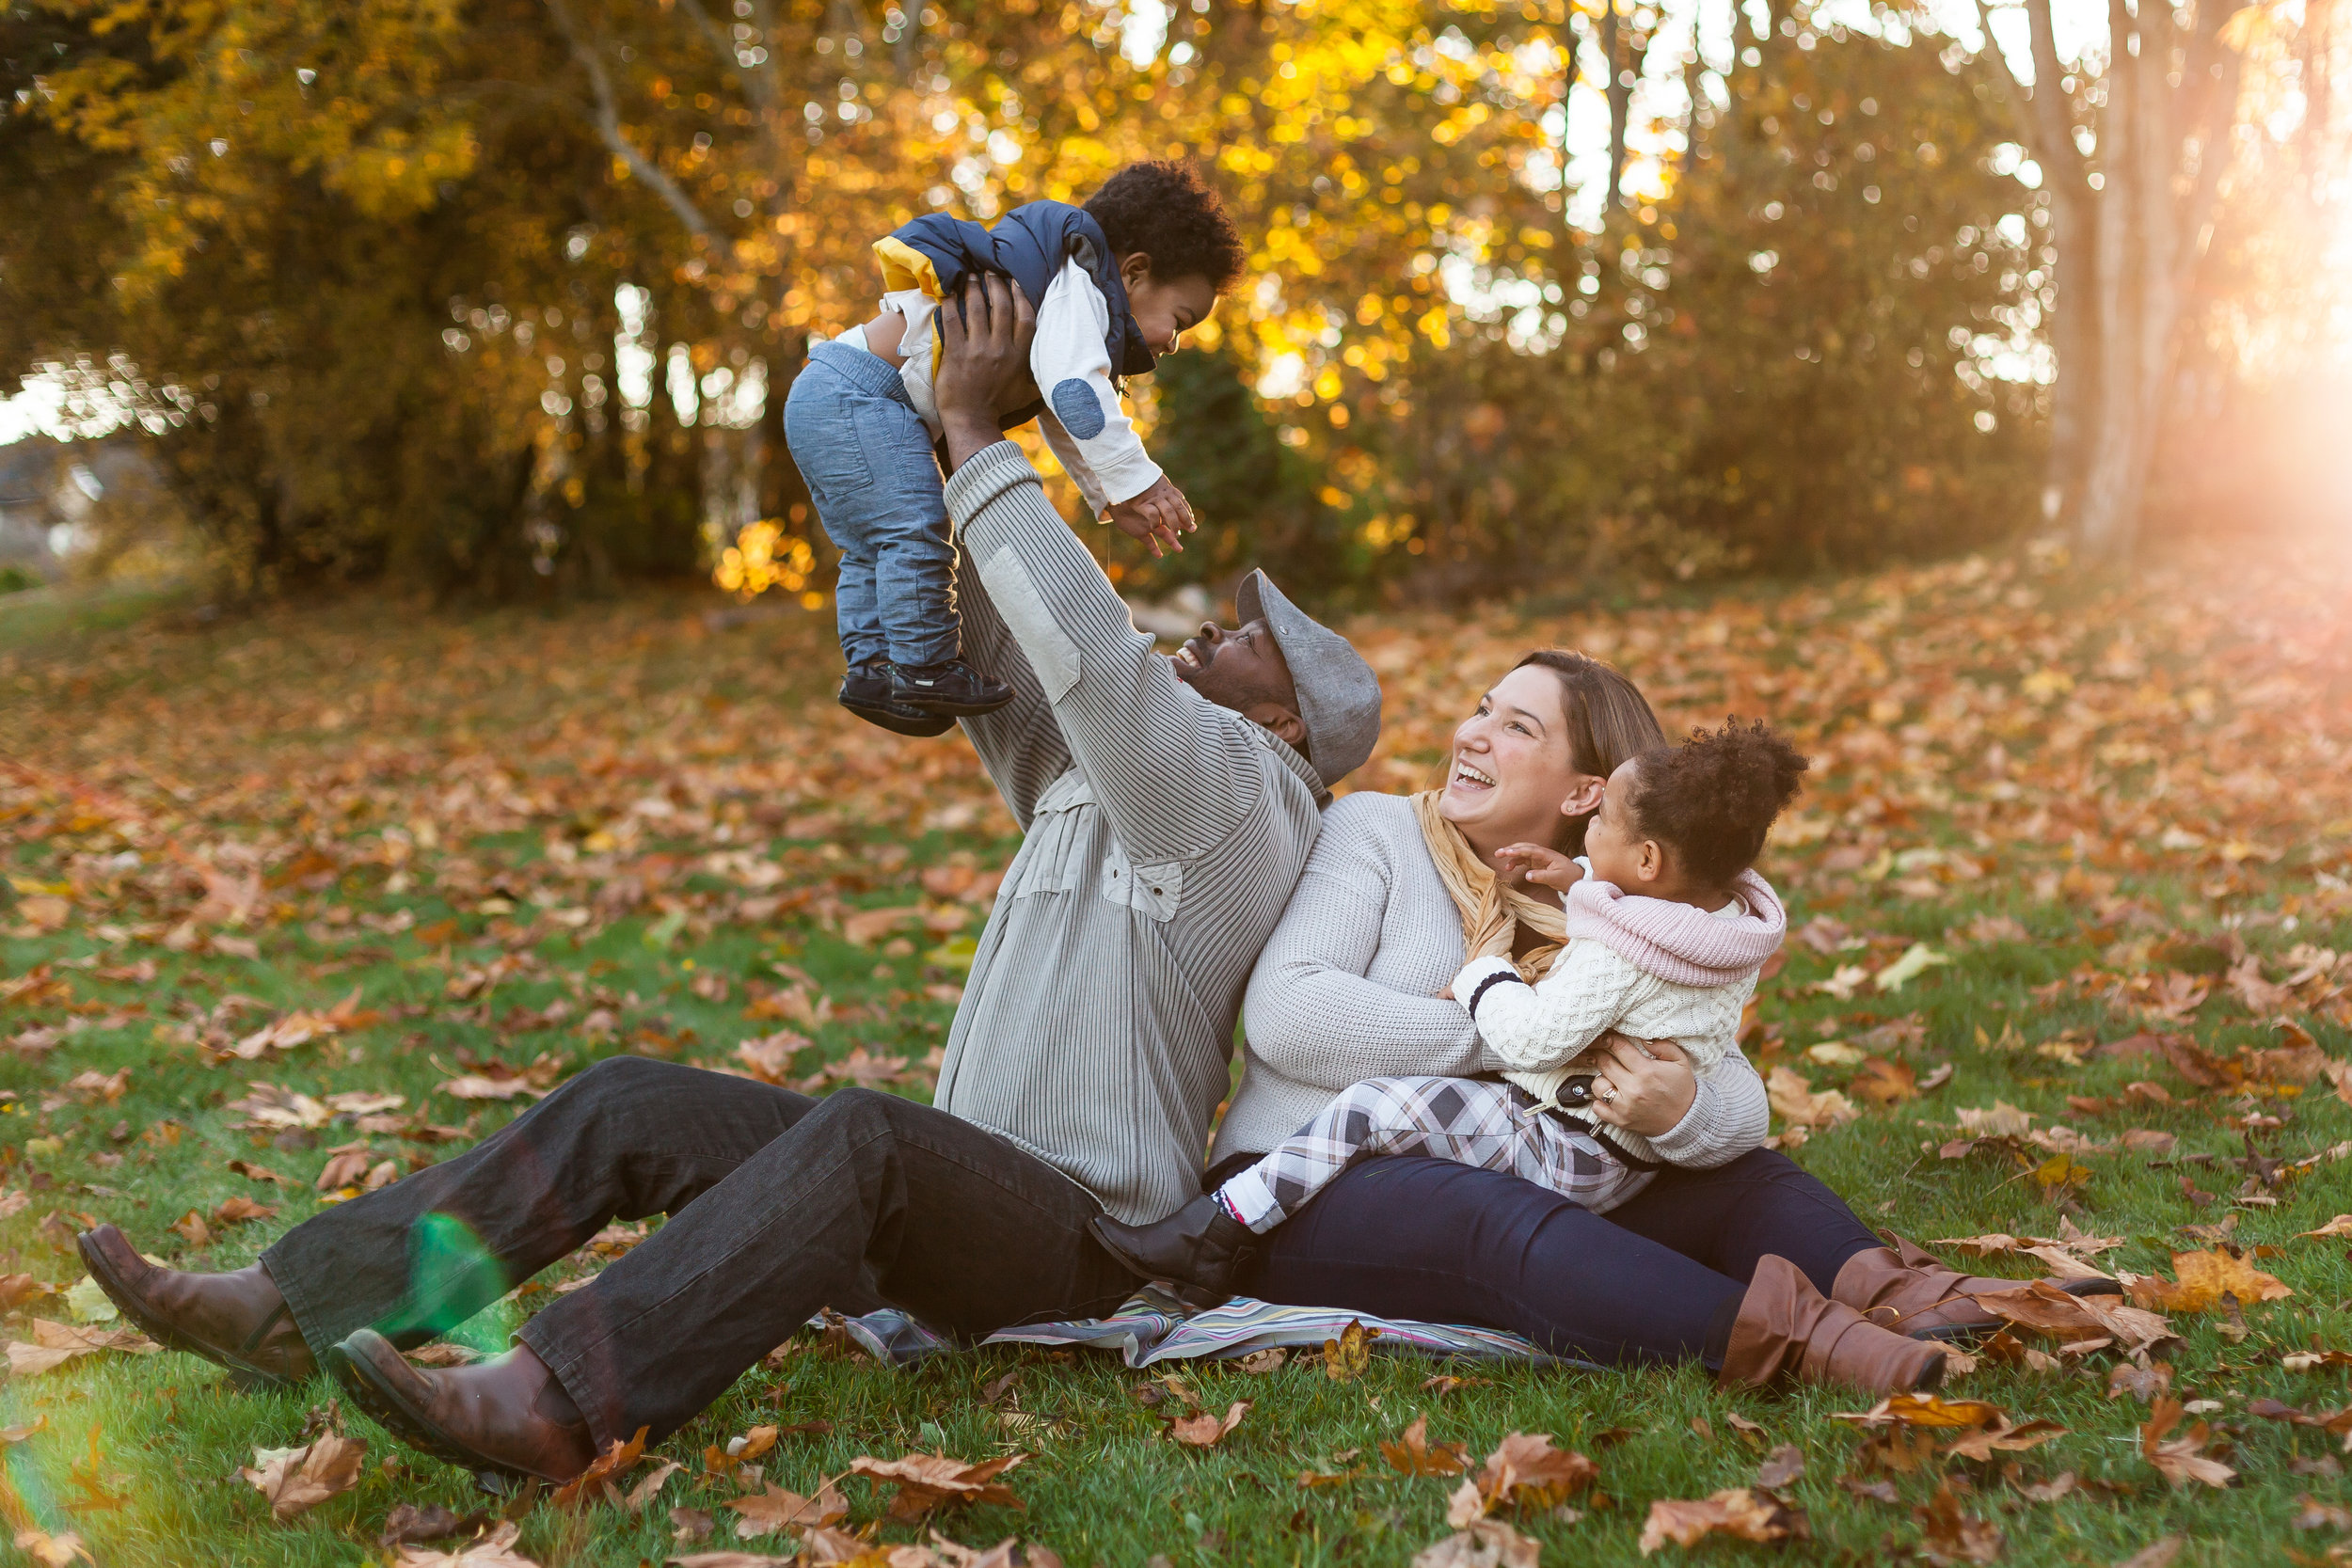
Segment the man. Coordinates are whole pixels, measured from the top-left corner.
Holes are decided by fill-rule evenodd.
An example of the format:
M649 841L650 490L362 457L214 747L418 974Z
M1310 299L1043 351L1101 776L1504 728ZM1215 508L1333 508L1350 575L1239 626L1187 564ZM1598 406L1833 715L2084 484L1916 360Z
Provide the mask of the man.
M150 1266L111 1225L80 1238L89 1272L129 1318L163 1342L274 1383L310 1376L315 1349L357 1403L409 1444L489 1476L564 1481L643 1426L656 1441L689 1420L819 1307L885 1301L965 1337L1023 1322L1103 1314L1136 1283L1088 1231L1098 1214L1151 1220L1192 1197L1248 973L1302 870L1331 784L1363 761L1378 733L1379 687L1360 657L1253 574L1241 590L1238 630L1207 626L1172 660L1154 654L990 413L1025 365L1031 313L1016 290L989 278L950 310L937 388L952 473L946 495L970 561L965 634L977 657L1020 688L1012 705L965 725L1025 835L982 937L946 1052L935 1108L858 1088L819 1101L719 1073L620 1056L596 1065L471 1151L299 1225L246 1271L205 1276ZM653 1237L526 1323L508 1354L473 1367L422 1371L398 1353L453 1326L620 1217L673 1216Z

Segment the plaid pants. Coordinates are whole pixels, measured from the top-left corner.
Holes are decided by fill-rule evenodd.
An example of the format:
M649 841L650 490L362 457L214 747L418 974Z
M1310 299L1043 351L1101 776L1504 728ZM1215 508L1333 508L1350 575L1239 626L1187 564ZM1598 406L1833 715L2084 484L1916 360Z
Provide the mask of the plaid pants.
M1280 1224L1356 1160L1375 1155L1427 1155L1521 1177L1598 1212L1613 1206L1645 1184L1648 1173L1631 1169L1591 1135L1561 1117L1534 1108L1532 1098L1510 1084L1447 1077L1399 1077L1361 1081L1343 1091L1297 1134L1220 1186L1217 1196L1251 1231L1262 1234Z

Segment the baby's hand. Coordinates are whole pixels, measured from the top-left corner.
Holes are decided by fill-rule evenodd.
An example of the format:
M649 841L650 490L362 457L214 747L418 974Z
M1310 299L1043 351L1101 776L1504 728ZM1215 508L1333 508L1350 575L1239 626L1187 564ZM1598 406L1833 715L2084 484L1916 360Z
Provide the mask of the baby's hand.
M1556 850L1532 843L1520 843L1505 847L1497 852L1498 870L1507 877L1516 877L1563 893L1582 878L1582 869L1569 857Z
M1197 528L1187 499L1164 474L1148 489L1126 501L1114 503L1106 509L1110 521L1129 537L1151 543L1155 557L1164 555L1168 549L1183 550L1177 534Z

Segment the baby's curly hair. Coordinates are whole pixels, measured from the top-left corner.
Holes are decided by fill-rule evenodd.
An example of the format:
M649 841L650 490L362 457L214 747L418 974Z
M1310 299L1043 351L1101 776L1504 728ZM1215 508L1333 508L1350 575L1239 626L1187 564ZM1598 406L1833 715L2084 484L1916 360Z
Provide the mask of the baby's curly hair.
M1694 729L1684 745L1653 749L1641 754L1629 812L1639 831L1681 855L1690 874L1710 884L1724 884L1752 864L1761 852L1771 824L1797 795L1809 760L1761 721L1744 726L1734 717L1720 730Z
M1153 277L1166 281L1188 276L1205 276L1221 294L1242 277L1247 256L1240 235L1219 198L1192 163L1174 159L1133 163L1113 175L1084 206L1102 227L1117 257L1142 251L1151 258Z

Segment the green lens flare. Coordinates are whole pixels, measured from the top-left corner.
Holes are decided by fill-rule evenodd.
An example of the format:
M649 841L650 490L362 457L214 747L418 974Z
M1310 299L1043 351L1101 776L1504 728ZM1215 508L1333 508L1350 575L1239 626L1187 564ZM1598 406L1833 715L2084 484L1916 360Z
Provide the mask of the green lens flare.
M431 1212L417 1221L410 1233L410 1282L405 1301L389 1317L377 1324L377 1331L396 1339L408 1335L451 1338L474 1350L493 1352L505 1348L512 1312L491 1313L489 1322L471 1322L507 1293L504 1273L492 1252L467 1222L448 1213Z

